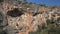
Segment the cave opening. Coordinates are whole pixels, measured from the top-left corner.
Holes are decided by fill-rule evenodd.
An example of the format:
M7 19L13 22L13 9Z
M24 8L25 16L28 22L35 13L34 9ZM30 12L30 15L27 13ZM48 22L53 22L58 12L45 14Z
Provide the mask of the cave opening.
M7 12L7 15L13 17L17 17L22 15L23 14L24 14L22 10L21 12L18 8L14 8L14 9Z

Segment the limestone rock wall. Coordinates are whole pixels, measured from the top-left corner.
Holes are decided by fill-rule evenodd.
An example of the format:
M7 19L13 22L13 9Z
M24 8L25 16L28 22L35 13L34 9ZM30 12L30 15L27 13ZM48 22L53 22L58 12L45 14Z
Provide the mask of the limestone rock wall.
M60 13L60 7L50 7L50 6L37 5L38 4L26 3L24 4L23 2L22 4L18 4L16 5L15 3L13 4L10 3L10 2L2 2L2 3L0 3L0 6L2 6L1 8L3 11L0 11L3 12L4 15L5 17L4 18L6 19L6 22L3 23L3 24L6 24L6 26L2 29L7 31L7 34L29 34L29 32L34 32L34 31L37 31L38 28L38 24L39 26L43 26L44 23L45 27L47 27L47 24L46 21L48 19L50 20L53 16L54 20L57 20L58 17L60 17L60 14L59 13ZM36 8L35 8L35 5L36 5ZM4 21L4 20L3 20ZM7 24L6 24L7 23Z

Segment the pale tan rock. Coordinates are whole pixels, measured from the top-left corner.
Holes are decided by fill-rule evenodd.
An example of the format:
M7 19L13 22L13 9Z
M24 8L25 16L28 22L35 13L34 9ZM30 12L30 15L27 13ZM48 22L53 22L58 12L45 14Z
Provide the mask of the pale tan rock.
M24 7L25 6L25 4L21 4L16 6L15 2L14 4L8 3L8 2L4 2L2 3L3 11L2 12L4 13L5 16L7 21L6 22L8 23L7 27L3 28L5 30L5 28L7 29L7 32L8 34L29 34L29 32L34 32L37 31L38 28L38 24L39 26L42 26L43 24L47 25L46 22L47 19L51 19L52 15L50 12L51 9L47 7L44 6L40 6L38 7L38 11L36 10L36 12L42 12L42 14L39 13L39 14L37 14L37 15L33 16L33 12L35 11L33 10L34 9L29 7L29 8L26 8ZM10 15L7 14L8 13L8 11L14 10L16 7L20 12L23 12L23 14L19 16L13 17ZM45 15L43 15L44 12L46 12L48 14L49 17L45 18ZM59 10L56 8L52 10L53 13L56 12ZM54 18L57 19L59 16L57 15ZM3 24L5 24L4 22ZM16 33L17 31L18 33ZM33 4L33 5L35 5ZM18 14L18 13L17 13ZM5 22L5 21L4 21Z

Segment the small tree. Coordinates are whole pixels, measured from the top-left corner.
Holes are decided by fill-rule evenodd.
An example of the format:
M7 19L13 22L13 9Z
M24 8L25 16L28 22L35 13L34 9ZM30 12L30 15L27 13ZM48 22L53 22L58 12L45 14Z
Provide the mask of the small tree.
M23 0L25 2L28 0Z
M3 2L5 0L0 0L0 2Z

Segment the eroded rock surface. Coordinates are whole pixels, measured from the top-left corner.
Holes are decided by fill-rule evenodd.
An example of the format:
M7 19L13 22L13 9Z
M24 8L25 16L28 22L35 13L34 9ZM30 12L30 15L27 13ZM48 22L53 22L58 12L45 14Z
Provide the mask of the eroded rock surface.
M57 18L59 18L60 16L59 14L60 13L60 7L54 7L54 8L49 6L38 5L33 3L21 3L21 4L17 4L15 2L11 3L11 1L10 2L7 1L7 2L2 2L2 3L0 3L1 8L0 8L2 11L0 11L1 12L3 13L4 20L2 22L3 23L3 26L4 26L2 30L6 30L7 34L29 34L29 32L34 32L37 31L38 28L38 26L41 26L42 27L44 23L44 26L46 26L47 27L47 24L46 21L48 19L51 20L52 17L54 18L54 20L57 20ZM36 5L36 8L35 8ZM17 1L16 1L17 2ZM58 11L58 12L57 11ZM1 20L0 21L1 21ZM6 21L5 20L6 20ZM1 22L0 23L1 23Z

